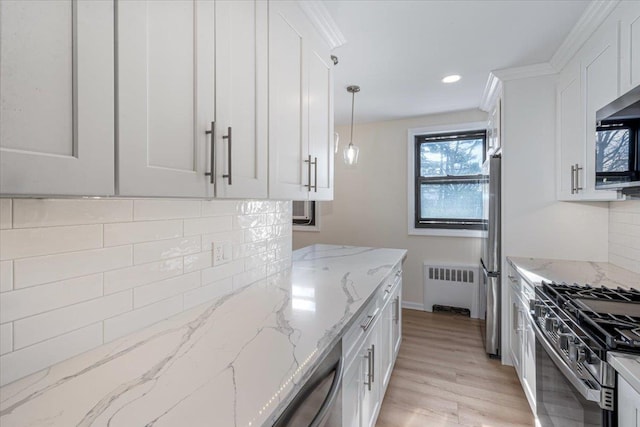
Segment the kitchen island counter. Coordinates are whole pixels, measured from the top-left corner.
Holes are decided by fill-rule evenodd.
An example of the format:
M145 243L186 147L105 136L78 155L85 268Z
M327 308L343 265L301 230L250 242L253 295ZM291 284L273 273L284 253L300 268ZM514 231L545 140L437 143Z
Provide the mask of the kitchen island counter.
M610 288L615 288L619 287L627 289L631 287L640 289L640 274L622 268L606 262L594 262L518 257L507 257L508 261L522 276L528 282L533 286L539 285L543 281L550 281L592 285L593 286L604 286Z
M385 279L406 257L406 250L317 245L294 251L292 268L240 289L143 330L90 351L0 388L0 422L1 426L152 426L200 425L239 426L269 425L288 403L319 361L354 321Z

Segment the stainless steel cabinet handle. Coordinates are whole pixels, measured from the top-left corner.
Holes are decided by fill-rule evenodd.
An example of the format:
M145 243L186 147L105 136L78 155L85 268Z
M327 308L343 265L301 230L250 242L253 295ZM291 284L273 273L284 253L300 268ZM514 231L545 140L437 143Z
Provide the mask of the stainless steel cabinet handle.
M364 383L367 387L369 391L371 391L372 383L372 351L371 349L367 349L367 355L363 357L368 360L367 361L367 379Z
M375 310L376 311L372 314L367 316L367 322L366 320L365 324L361 325L362 329L365 331L370 327L378 313L379 312L379 308Z
M511 282L515 283L519 283L518 282L515 276L509 275L508 274L508 278Z
M210 172L205 172L205 176L210 176L210 183L213 184L215 183L215 121L211 121L211 130L207 130L205 133L208 135L211 135L211 139L210 162Z
M400 298L398 295L395 299L395 315L394 320L396 323L396 325L399 321L400 319Z
M580 164L576 164L575 167L575 190L577 194L580 190L584 190L583 189L580 185L579 172L580 171L584 169L578 165Z
M576 192L575 187L575 165L571 165L571 194L573 194Z
M312 163L311 159L311 155L308 155L308 159L304 160L304 162L309 164L308 173L308 184L304 186L307 187L308 191L311 192L312 186L311 168L313 163Z
M371 379L371 383L375 382L375 346L376 345L372 344L371 349L371 373L370 377Z
M228 178L228 185L232 185L232 127L228 127L228 134L223 136L222 138L228 140L228 174L225 174L221 176L224 178Z
M314 163L314 192L317 192L318 176L318 160L316 156L314 159L313 165Z

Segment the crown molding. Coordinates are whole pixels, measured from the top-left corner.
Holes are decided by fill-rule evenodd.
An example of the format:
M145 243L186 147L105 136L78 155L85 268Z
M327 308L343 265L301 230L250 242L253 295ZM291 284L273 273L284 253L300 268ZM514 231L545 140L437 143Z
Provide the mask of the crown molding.
M498 77L490 71L480 102L479 108L485 112L489 112L496 100L499 96L502 89L502 83Z
M327 43L331 50L333 50L343 45L347 42L343 34L333 19L322 0L298 0L298 4Z
M589 4L580 18L552 57L550 61L551 66L558 72L563 69L575 54L618 5L621 0L594 0Z
M520 67L516 67L494 70L492 72L496 77L502 81L514 80L553 74L558 72L552 67L550 63L546 62L544 63L539 63Z

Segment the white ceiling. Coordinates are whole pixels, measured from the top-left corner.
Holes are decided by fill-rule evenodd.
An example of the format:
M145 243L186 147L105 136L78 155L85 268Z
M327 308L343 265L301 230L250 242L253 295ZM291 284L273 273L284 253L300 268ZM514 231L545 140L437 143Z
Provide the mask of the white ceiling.
M345 89L353 83L362 87L355 99L355 122L368 122L409 117L474 108L478 107L490 70L523 66L549 61L589 4L588 0L484 0L406 1L324 0L325 5L348 42L334 51L340 61L335 70L335 112L336 124L346 124L350 122L351 95ZM463 77L459 82L445 85L440 80L448 74L459 74Z

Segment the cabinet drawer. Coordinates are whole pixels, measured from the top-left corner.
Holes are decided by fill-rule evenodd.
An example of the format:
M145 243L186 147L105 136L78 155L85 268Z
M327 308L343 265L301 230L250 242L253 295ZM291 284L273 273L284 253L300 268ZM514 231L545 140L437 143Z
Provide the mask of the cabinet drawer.
M383 306L391 296L402 279L402 270L396 267L390 274L378 291L378 297L380 301L380 306Z
M366 309L360 314L352 326L348 330L343 337L343 353L344 357L347 362L352 358L354 352L361 344L367 334L374 326L381 312L379 302L379 298L375 297L368 305Z

